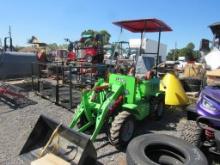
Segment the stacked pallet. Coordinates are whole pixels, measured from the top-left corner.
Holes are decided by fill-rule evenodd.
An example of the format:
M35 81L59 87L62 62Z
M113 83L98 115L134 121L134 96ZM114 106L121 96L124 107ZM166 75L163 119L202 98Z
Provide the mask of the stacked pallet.
M219 87L220 83L220 69L215 69L217 70L208 71L206 72L207 78L207 85L211 86L215 86L218 85Z

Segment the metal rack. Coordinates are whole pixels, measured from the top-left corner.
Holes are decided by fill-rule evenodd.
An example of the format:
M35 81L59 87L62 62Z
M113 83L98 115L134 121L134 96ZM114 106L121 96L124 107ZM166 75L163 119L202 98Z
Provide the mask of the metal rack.
M81 93L81 89L88 88L92 88L95 82L100 75L101 68L106 66L102 65L94 65L86 63L74 63L66 65L62 62L58 62L56 63L32 63L32 87L36 92L40 96L53 102L58 105L62 106L70 110L77 106L80 101ZM34 74L34 68L37 68L37 74Z
M11 106L15 108L21 108L34 103L32 100L28 99L28 93L23 89L14 85L7 83L1 81L0 84L0 99Z

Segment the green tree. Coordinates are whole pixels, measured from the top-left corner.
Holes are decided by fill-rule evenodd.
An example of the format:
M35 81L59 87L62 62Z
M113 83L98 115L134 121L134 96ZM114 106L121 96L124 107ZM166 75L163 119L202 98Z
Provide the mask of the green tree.
M87 35L92 37L87 39L86 39L85 43L88 45L95 45L93 38L95 38L98 36L96 35L101 35L102 37L103 43L104 45L109 43L110 39L111 36L109 32L105 30L97 31L91 29L87 29L89 30L86 30L81 33L81 37L85 37Z
M187 59L185 60L196 60L197 58L197 61L200 57L200 55L199 51L195 50L194 51L195 45L191 42L187 44L184 48L178 49L172 49L168 52L167 59L170 60L177 60L179 56L180 57L183 56Z
M57 46L59 47L57 48L62 49L67 49L68 48L68 44L61 44Z
M106 30L102 30L98 33L102 35L103 39L103 43L104 45L109 44L109 43L111 36Z
M178 59L179 49L172 49L168 52L167 59L168 60L174 60L174 61Z
M178 56L180 57L181 56L185 56L186 60L192 60L193 58L193 50L190 49L186 47L184 49L183 47L180 51Z
M195 46L192 42L191 42L187 44L186 48L192 50L194 50Z
M192 42L191 42L187 44L185 48L181 49L180 54L180 56L185 56L186 60L194 60L197 58L194 56L195 54L194 50L195 46Z
M47 47L49 50L49 51L53 51L58 49L59 48L57 44L55 43L50 43L52 44L48 44Z

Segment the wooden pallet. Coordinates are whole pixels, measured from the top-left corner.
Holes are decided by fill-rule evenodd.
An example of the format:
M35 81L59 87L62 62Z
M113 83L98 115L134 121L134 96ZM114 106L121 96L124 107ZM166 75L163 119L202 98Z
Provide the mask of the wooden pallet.
M71 165L70 163L59 157L51 153L47 154L44 156L38 159L31 162L31 165Z

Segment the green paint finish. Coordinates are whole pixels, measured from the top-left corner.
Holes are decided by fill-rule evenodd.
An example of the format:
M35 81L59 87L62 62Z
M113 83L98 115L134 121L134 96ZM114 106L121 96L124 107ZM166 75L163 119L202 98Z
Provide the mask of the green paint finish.
M138 106L135 104L123 104L122 107L126 109L135 110Z
M147 117L150 113L150 106L149 102L146 102L146 100L143 100L139 102L138 105L137 109L136 118L138 120L142 120Z
M152 82L148 81L145 80L143 81L139 84L140 92L141 97L144 97L150 94L151 94L151 84L150 83Z
M136 82L135 77L131 76L129 76L118 74L111 74L109 78L109 84L113 85L118 84L118 85L122 85L124 89L124 95L126 99L126 102L131 104L134 103L135 99Z
M150 103L149 101L151 97L157 97L164 93L159 91L159 79L155 77L150 80L142 80L136 81L136 77L118 74L110 74L108 88L104 89L100 91L95 91L95 87L100 86L105 86L106 84L103 79L99 79L92 90L83 92L81 102L77 108L74 115L71 123L69 127L72 128L76 125L79 119L83 116L87 119L84 124L78 131L82 132L86 131L89 127L94 126L94 130L90 140L94 141L102 128L105 122L110 122L109 118L114 118L110 112L111 107L113 106L115 102L119 97L119 96L123 96L123 100L122 104L121 109L115 109L119 111L125 110L131 112L134 116L136 120L142 120L147 117L150 113Z

